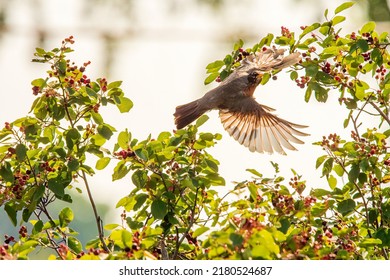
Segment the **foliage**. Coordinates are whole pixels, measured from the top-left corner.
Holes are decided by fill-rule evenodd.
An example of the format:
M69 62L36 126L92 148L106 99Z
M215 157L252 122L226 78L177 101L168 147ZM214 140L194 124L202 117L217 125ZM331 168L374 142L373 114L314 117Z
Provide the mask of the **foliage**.
M325 10L325 21L302 27L299 36L284 26L280 36L269 34L251 48L243 49L243 40L236 43L231 54L208 65L206 83L223 80L237 67L245 56L273 45L302 52L302 60L290 73L291 80L305 91L304 98L307 102L314 97L319 102L327 102L329 94L339 94L339 106L345 106L350 112L343 122L345 128L352 127L351 139L342 139L336 132L330 132L316 143L325 152L314 164L322 170L322 176L329 185L329 189L313 188L308 192L304 177L293 170L289 181L279 174L278 163L272 163L276 173L272 176L265 176L255 169L247 169L252 178L229 187L227 195L221 196L219 189L226 184L218 172L219 163L207 150L221 139L221 135L197 131L208 118L204 115L194 125L172 132L162 132L155 138L150 137L142 141L133 138L128 129L118 133L116 143L111 152L104 144L116 133L115 128L106 123L99 111L100 106L115 105L123 114L131 109L132 103L120 89L121 82L108 83L104 77L93 82L84 73L89 63L78 67L65 58L73 41L72 37L65 39L60 48L47 51L37 48L34 61L51 65L47 78L32 81L33 92L37 97L28 116L6 124L0 133L0 204L15 226L20 224L19 237L6 236L0 254L2 259L27 258L32 251L43 248L55 252L50 258L73 259L388 259L390 240L390 160L388 141L390 135L389 104L390 57L387 49L389 42L387 33L377 34L374 21L367 23L359 31L343 35L341 28L336 27L346 19L339 13L352 6L353 2L347 2L336 8L332 16ZM104 230L111 232L105 236L102 222L96 209L88 179L95 171L105 169L111 161L115 165L112 175L112 181L130 177L134 189L115 206L123 209L122 224L104 224ZM83 245L77 238L78 233L69 226L77 212L68 207L55 214L49 212L48 206L60 200L72 203L72 189L77 181L83 182L96 219L98 237ZM361 117L369 113L376 121L376 126L362 131ZM97 156L96 167L86 166L86 158L90 154ZM263 78L262 83L266 83L278 73L274 72Z

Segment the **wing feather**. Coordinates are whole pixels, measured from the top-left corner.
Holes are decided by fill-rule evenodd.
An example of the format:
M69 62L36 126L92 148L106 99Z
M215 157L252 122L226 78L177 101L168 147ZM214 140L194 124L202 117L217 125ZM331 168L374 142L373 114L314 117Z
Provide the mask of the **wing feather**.
M293 150L297 150L291 143L301 144L305 143L296 136L305 136L309 135L297 129L305 128L305 126L289 122L270 113L273 109L259 104L252 98L248 98L239 106L240 110L230 109L220 109L219 115L224 128L233 138L253 152L255 151L263 153L264 152L272 154L274 152L282 154L286 154L284 149Z

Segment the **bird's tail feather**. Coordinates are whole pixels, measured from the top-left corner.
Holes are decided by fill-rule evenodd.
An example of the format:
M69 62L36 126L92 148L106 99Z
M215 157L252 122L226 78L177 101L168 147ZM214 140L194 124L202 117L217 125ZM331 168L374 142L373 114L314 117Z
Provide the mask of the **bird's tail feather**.
M200 108L199 104L199 100L195 100L195 101L176 107L176 110L174 114L175 119L175 123L178 130L186 126L194 121L206 112L206 110Z

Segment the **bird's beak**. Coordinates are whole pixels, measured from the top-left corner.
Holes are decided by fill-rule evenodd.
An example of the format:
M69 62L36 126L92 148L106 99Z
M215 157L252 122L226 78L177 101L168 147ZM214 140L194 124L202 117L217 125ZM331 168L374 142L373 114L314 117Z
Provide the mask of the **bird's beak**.
M263 75L264 74L260 73L257 75L257 78L260 82L262 79Z

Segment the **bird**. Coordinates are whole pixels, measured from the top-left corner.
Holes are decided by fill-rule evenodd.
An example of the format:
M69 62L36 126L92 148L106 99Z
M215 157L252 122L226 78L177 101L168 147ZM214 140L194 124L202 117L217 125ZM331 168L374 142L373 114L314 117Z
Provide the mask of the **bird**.
M279 70L297 64L301 58L299 52L294 52L286 56L283 55L285 50L272 47L247 56L233 72L216 87L205 93L203 97L183 105L177 106L174 115L174 121L177 129L181 129L190 124L207 112L214 109L219 110L219 116L223 126L230 136L246 147L252 152L266 153L271 154L275 152L286 156L285 148L291 150L297 150L290 142L298 144L304 144L304 142L297 137L302 136L310 135L299 130L308 126L293 123L278 117L272 113L275 109L259 103L255 100L254 94L255 90L260 83L265 73L275 70Z

